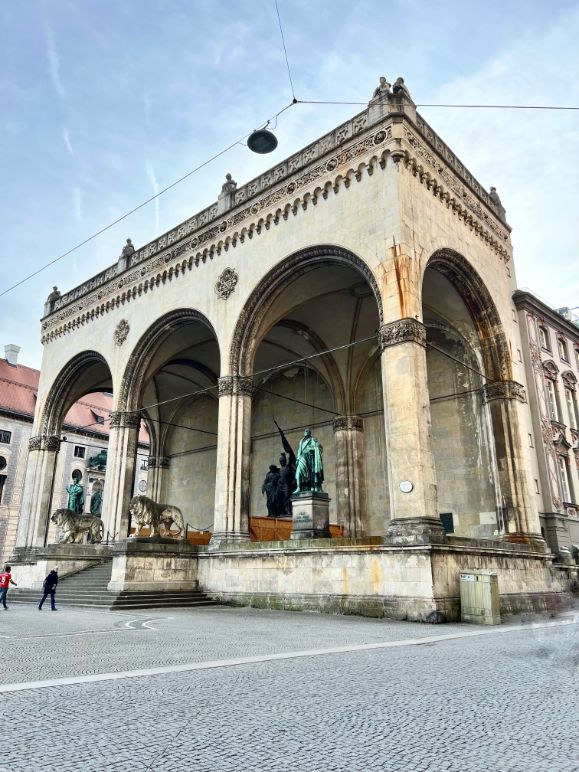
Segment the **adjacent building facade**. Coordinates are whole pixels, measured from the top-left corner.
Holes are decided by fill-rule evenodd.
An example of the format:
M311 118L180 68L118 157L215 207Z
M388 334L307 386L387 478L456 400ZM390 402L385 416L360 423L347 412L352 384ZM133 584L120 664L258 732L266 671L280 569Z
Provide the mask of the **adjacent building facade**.
M579 328L568 309L554 310L529 292L516 291L513 296L521 329L522 355L527 373L528 391L532 422L527 433L528 444L534 446L536 455L533 465L533 484L541 521L542 531L554 553L567 558L566 549L573 555L579 545ZM518 349L516 357L522 356Z

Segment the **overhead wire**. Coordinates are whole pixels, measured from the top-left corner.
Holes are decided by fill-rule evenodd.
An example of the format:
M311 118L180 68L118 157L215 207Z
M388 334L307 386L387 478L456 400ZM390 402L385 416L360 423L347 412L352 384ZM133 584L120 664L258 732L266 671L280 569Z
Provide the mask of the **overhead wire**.
M297 102L296 98L295 93L291 71L287 51L281 18L278 5L278 0L274 0L277 15L281 37L285 58L292 95L293 99L293 104Z

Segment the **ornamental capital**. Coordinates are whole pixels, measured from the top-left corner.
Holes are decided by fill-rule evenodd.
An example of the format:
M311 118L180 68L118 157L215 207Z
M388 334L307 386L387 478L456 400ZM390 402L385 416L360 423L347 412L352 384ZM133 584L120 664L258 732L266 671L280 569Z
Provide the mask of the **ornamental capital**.
M170 458L165 456L148 456L148 469L157 468L169 468L170 464Z
M382 325L378 331L378 339L379 345L382 351L391 346L403 343L412 342L416 343L422 346L426 346L426 326L414 318L405 318Z
M140 426L141 416L139 411L113 411L110 415L110 428L118 428L138 427Z
M515 400L523 403L527 402L525 389L520 383L510 380L490 382L484 385L483 390L483 398L485 403L497 400L506 400L504 399Z
M255 390L252 376L225 376L218 379L218 397L235 395L238 396L252 396Z
M332 420L333 431L335 432L343 430L356 431L363 432L363 421L361 417L353 415L349 415L347 416L338 416Z

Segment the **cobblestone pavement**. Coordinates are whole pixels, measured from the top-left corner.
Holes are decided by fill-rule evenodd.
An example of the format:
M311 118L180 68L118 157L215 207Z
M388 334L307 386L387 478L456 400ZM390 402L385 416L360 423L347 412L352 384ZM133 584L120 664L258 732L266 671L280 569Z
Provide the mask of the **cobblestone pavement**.
M369 619L237 609L172 610L133 614L73 609L45 614L17 604L0 616L0 639L3 651L2 682L20 690L2 694L4 720L0 740L0 770L190 770L209 772L372 770L423 770L536 772L579 770L579 624L570 617L551 627L523 625L511 632L463 625L428 626ZM263 654L261 662L215 665L207 669L144 675L132 678L29 689L22 683L36 680L241 657ZM274 660L273 655L334 647L344 650ZM387 647L361 650L353 646L388 643Z

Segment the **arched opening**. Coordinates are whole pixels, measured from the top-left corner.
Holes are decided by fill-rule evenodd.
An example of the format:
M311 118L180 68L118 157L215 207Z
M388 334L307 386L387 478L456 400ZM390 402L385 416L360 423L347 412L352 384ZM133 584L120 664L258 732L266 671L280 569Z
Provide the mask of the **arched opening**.
M384 443L376 442L375 435L384 431L380 369L373 366L377 349L376 332L381 322L380 296L373 274L359 258L343 249L328 246L304 250L286 259L264 278L250 298L238 325L230 360L233 373L253 376L254 392L251 417L251 467L249 471L249 506L251 516L266 516L268 512L266 497L262 490L270 466L277 466L284 448L276 426L277 421L294 452L307 427L323 446L324 470L324 490L330 497L330 522L342 526L344 535L383 532L386 493ZM379 523L369 511L383 514Z
M138 492L156 501L177 506L182 511L185 523L193 530L212 529L215 489L218 410L217 385L220 363L219 346L212 326L204 316L191 309L180 309L163 316L143 335L130 358L121 390L121 406L129 412L138 411L151 429L151 448L147 488Z
M79 354L65 366L54 382L46 401L41 424L42 435L52 439L47 445L55 455L53 471L50 475L49 505L47 515L58 509L70 509L77 514L92 515L107 520L103 505L107 481L110 417L113 406L113 383L110 369L104 358L95 351L87 351ZM141 471L135 480L135 491L141 479L146 479L146 461L149 450L149 437L144 425L139 435L138 452L141 459ZM46 517L44 543L53 543L59 540L58 529ZM111 532L108 538L115 538Z
M485 286L464 258L448 250L434 254L424 273L422 296L424 323L427 329L427 369L434 456L440 517L447 533L475 538L488 538L505 533L508 529L507 518L497 460L496 424L485 398L485 387L487 383L509 378L511 369L506 342L494 304Z

